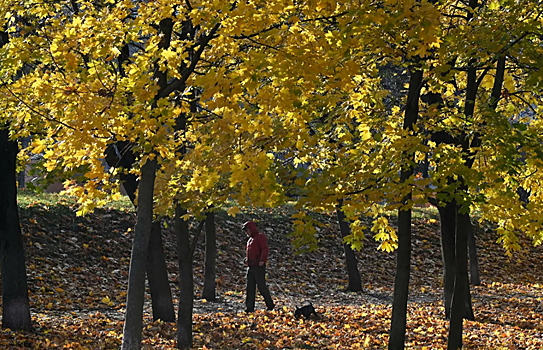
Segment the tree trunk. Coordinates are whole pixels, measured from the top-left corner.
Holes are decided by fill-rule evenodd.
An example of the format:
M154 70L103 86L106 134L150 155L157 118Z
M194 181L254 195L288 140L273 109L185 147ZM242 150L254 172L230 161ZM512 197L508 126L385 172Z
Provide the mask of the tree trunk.
M30 312L23 239L20 226L17 202L16 164L18 149L17 142L9 140L9 130L0 128L0 242L2 289L2 328L16 330L32 330Z
M141 346L143 308L145 288L145 275L150 237L152 229L153 215L154 184L157 165L156 161L148 160L141 169L141 178L139 183L138 194L137 221L135 227L135 233L130 262L129 276L127 297L122 346L122 350L139 350Z
M462 348L463 319L474 319L473 311L471 305L471 298L469 290L468 271L467 238L468 236L469 214L457 212L456 249L456 276L452 303L448 345L447 350L456 350Z
M479 274L479 259L477 255L477 245L475 239L475 235L473 232L473 226L470 221L468 228L468 241L469 263L469 271L471 279L471 283L473 286L477 286L481 285L481 278Z
M393 350L404 349L406 325L407 319L407 304L409 291L410 269L411 245L411 209L400 208L398 215L398 246L396 272L394 287L394 293L391 328L388 350ZM409 88L406 105L403 129L412 131L418 117L420 93L422 85L423 73L420 69L410 67L410 75ZM404 164L400 172L400 182L404 183L413 173L413 166ZM406 159L402 160L407 163L413 160L413 153L405 151L404 155ZM402 204L407 204L411 199L412 195L410 191L402 200Z
M411 210L400 210L398 213L398 244L396 274L394 284L393 308L392 315L392 320L389 344L389 349L404 349L406 324L407 320L407 304L409 291L410 269L411 245Z
M206 229L205 244L205 256L204 277L204 281L202 294L202 298L211 301L216 300L216 257L217 253L216 242L216 232L214 218L215 220L215 213L211 211L207 214L205 225Z
M455 257L456 213L456 201L445 202L445 206L438 206L441 226L441 246L442 250L443 272L444 301L445 313L446 318L450 320L452 299L454 288L456 261Z
M169 282L167 268L164 256L160 220L153 221L151 236L149 242L149 248L147 266L147 276L151 295L153 315L153 321L160 320L167 322L175 322L175 314Z
M471 221L468 213L463 213L457 212L457 240L458 238L458 231L463 231L461 237L466 241L459 248L462 255L458 256L458 250L457 253L457 269L456 279L460 279L465 287L464 289L463 308L464 310L463 315L464 319L471 320L471 321L475 320L472 304L469 281L468 268L468 254L467 249L468 233L471 228ZM458 259L462 259L461 264L458 265ZM459 265L463 269L460 272L458 269ZM454 300L454 293L453 298Z
M477 251L476 245L476 241L474 233L473 226L470 221L468 228L468 249L469 255L470 269L471 285L477 286L481 284ZM469 220L469 213L468 218Z
M175 313L164 254L160 223L158 218L152 225L152 231L149 242L149 247L147 264L147 276L151 296L153 313L153 319L168 322L175 322ZM106 161L110 167L118 167L127 170L132 168L137 156L132 152L130 143L124 141L111 144L106 151ZM135 174L127 174L121 173L120 178L127 194L136 208L136 193L138 186L138 182Z
M192 259L192 253L190 247L190 238L188 222L181 217L188 212L177 204L175 211L175 228L177 235L177 243L179 263L180 294L178 316L178 338L177 347L180 349L190 349L192 345L192 323L193 301L193 282Z
M337 216L340 227L340 231L342 239L345 256L346 265L348 276L348 290L353 292L362 291L361 276L357 266L357 261L355 253L349 244L343 242L343 239L350 234L350 230L349 223L345 221L345 217L344 213L342 209L342 201L340 201L337 208Z

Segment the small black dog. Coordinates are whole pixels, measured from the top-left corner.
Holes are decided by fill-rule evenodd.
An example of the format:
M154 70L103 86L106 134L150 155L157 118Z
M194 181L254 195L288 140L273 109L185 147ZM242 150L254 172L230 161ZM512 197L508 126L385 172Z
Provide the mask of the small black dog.
M294 312L294 316L297 318L304 317L307 319L312 314L318 315L314 307L310 302L309 304L298 308L298 306Z

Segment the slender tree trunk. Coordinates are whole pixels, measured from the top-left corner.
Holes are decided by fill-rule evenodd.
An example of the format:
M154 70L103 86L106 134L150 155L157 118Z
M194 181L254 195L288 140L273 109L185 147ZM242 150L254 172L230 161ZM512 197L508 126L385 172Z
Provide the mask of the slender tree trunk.
M149 245L147 268L147 276L151 295L153 315L153 321L160 320L167 322L175 322L175 313L173 305L172 296L168 277L168 273L164 255L161 230L161 224L158 218L152 225L152 230Z
M469 205L469 203L456 203L459 205L457 209L457 221L455 247L456 259L455 284L451 309L451 313L448 344L448 350L454 350L462 348L463 318L473 318L473 312L471 308L471 297L469 291L468 262L468 232L469 214L459 212L461 205ZM474 58L469 61L467 69L466 86L466 93L464 105L464 115L467 120L474 117L475 106L478 87L476 66L478 59ZM478 134L471 136L464 129L459 137L460 144L464 153L468 158L466 161L466 166L471 168L475 159L472 148L480 145L480 138ZM468 6L472 11L468 11L466 15L468 23L472 18L478 5L478 0L469 0ZM463 179L459 179L461 186L459 187L460 193L467 190ZM469 140L473 137L473 141Z
M456 262L455 255L456 216L456 201L445 202L445 206L438 206L440 216L441 228L441 246L442 250L443 272L444 299L445 315L447 319L450 319L452 299L454 288Z
M447 350L456 350L462 348L463 320L464 318L473 320L474 318L471 306L471 298L469 290L467 240L468 232L469 214L457 212L457 219L456 244L456 277L452 303L448 345Z
M457 212L457 233L456 237L458 237L458 231L464 231L461 235L462 239L465 239L465 243L459 247L462 255L458 257L458 250L457 253L457 270L456 280L460 279L465 287L463 290L464 291L463 306L463 318L471 321L475 320L472 304L469 280L468 267L468 233L471 228L471 221L468 213L463 213ZM458 266L462 267L461 274L458 270ZM458 265L458 259L462 259L460 265ZM454 300L454 293L453 298Z
M203 287L202 298L213 302L216 298L216 257L217 253L216 242L215 215L214 211L210 211L207 215L205 223L206 230L205 243L205 255L204 278L204 283Z
M190 349L192 345L192 323L193 301L193 281L192 258L192 253L190 247L190 238L188 222L181 217L186 214L186 210L177 204L175 211L175 228L177 235L177 241L179 264L180 294L178 316L178 338L177 347L180 349Z
M18 149L17 142L9 140L9 132L7 127L0 130L0 244L2 287L2 328L16 330L32 330L25 262L25 254L19 219L17 200L16 164Z
M349 244L343 242L343 239L350 234L350 230L349 223L345 219L344 213L342 209L342 205L343 201L340 199L337 209L337 216L340 228L340 231L342 239L345 256L346 265L348 276L348 290L353 292L362 291L362 287L361 276L357 266L357 259L355 253Z
M138 189L138 196L137 219L130 263L128 287L122 346L122 350L139 350L141 346L143 312L143 308L145 288L145 273L147 265L149 242L152 229L153 213L154 184L157 165L156 161L148 160L141 169L141 177Z
M398 215L398 247L396 273L394 285L394 293L391 328L388 350L395 350L404 349L406 325L407 319L407 305L409 290L411 249L411 209L400 208ZM410 75L409 88L404 119L404 129L412 131L418 117L420 93L422 85L423 74L422 70L410 67ZM400 174L400 180L403 184L413 173L413 165L407 166L403 165ZM404 162L407 163L411 161L414 155L410 152L406 152ZM412 195L410 191L402 200L402 204L407 204L411 199Z
M468 246L470 269L469 269L471 280L471 285L477 286L481 284L480 276L479 271L479 265L476 245L476 241L474 233L473 226L470 222L467 228L468 230ZM468 218L469 220L469 214L467 214Z
M394 285L394 293L393 302L392 321L390 334L389 349L404 349L405 337L405 332L407 320L407 304L409 291L410 269L411 247L411 210L400 210L398 214L398 244L396 274ZM410 199L410 195L405 199Z

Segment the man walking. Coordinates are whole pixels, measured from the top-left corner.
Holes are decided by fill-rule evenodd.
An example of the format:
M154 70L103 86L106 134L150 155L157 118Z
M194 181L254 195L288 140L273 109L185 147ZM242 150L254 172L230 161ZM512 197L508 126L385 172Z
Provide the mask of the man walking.
M259 232L254 222L250 221L243 224L243 229L249 238L247 243L245 263L247 267L246 304L246 312L254 312L256 288L257 285L262 296L264 297L267 308L270 312L274 307L274 303L272 299L268 288L266 284L266 273L265 269L269 250L267 243L267 239L265 235Z

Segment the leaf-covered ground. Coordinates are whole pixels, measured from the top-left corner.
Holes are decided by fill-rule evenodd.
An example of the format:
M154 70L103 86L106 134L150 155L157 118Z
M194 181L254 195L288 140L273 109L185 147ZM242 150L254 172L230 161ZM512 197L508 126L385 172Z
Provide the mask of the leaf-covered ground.
M389 332L395 260L395 255L376 251L377 244L368 238L362 251L357 254L365 291L357 293L345 293L346 275L335 216L319 216L325 226L318 231L322 247L314 253L295 255L286 236L290 226L288 215L279 210L271 211L254 210L232 218L221 212L216 219L218 234L217 303L196 299L194 313L194 349L382 349L386 347ZM87 217L75 217L71 205L65 198L52 195L45 198L24 196L20 212L27 253L27 266L34 331L30 333L0 330L0 349L117 349L121 342L130 250L135 216L129 206L100 210ZM505 256L492 230L480 226L477 230L482 285L471 289L476 322L465 322L464 342L467 349L543 349L542 296L543 286L541 250L526 243L523 250L510 259ZM413 262L408 316L407 349L445 349L448 328L441 301L441 268L438 219L431 210L420 212L414 226ZM263 300L258 296L256 313L244 314L244 267L242 262L246 237L239 227L247 219L255 220L269 238L271 252L268 267L269 285L277 306L275 312L264 311ZM146 349L173 349L175 342L176 325L151 321L151 304L146 301L143 340ZM174 233L169 229L163 229L173 294L178 295L177 268ZM319 313L318 317L307 320L296 320L292 313L294 306L311 300ZM200 242L195 258L195 298L201 292L203 264L203 242Z

